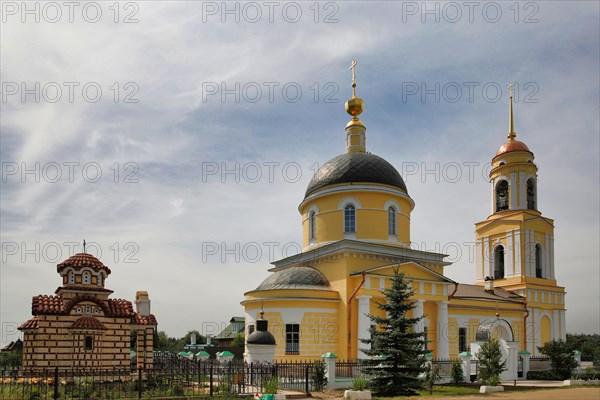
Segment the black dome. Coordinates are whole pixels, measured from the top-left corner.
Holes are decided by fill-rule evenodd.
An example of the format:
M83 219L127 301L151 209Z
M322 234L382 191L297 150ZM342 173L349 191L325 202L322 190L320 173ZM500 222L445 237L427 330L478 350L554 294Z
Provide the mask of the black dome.
M388 162L384 159L373 154L356 152L356 153L342 154L326 162L315 174L309 184L304 197L326 186L342 183L362 182L377 183L393 186L407 193L407 188L399 172Z
M295 266L274 273L266 279L258 286L256 290L285 289L318 289L329 288L330 285L326 277L319 271L311 267Z
M274 345L276 344L275 338L270 332L266 331L260 331L256 330L248 336L247 343L248 344Z

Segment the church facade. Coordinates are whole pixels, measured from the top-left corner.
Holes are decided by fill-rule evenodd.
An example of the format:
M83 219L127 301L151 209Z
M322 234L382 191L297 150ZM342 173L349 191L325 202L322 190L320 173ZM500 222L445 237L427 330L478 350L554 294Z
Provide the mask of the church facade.
M147 292L139 290L136 294L136 311L129 300L108 298L113 291L105 288L105 280L112 271L98 259L90 254L84 252L76 254L58 265L57 269L63 284L57 288L54 295L42 295L34 296L32 302L32 311L33 317L18 328L24 333L23 356L23 365L24 369L71 368L101 369L130 367L130 335L133 330L136 334L137 366L144 368L151 368L153 363L153 337L157 322L155 317L150 312L150 300Z
M450 265L443 254L412 249L410 238L411 213L415 205L400 174L389 162L366 151L366 127L358 117L364 108L362 99L356 97L356 85L353 78L354 95L345 105L352 118L346 126L346 152L328 161L315 173L298 208L302 218L303 252L274 262L269 275L257 288L245 293L243 302L247 327L246 338L254 330L258 315L262 310L276 341L275 359L316 359L330 351L342 359L364 358L362 338L368 338L373 327L367 314L381 315L376 303L385 301L380 289L388 287L395 270L399 269L411 283L415 302L412 315L425 317L415 329L425 333L428 348L434 358L447 359L469 351L475 353L479 343L493 332L503 342L503 353L516 363L517 353L539 355L537 347L549 340L566 337L564 288L557 285L554 274L553 221L538 211L537 172L533 154L523 142L515 139L511 92L508 142L504 143L493 157L490 175L492 211L486 220L476 224L476 243L477 255L474 284L457 283L444 275L445 268Z

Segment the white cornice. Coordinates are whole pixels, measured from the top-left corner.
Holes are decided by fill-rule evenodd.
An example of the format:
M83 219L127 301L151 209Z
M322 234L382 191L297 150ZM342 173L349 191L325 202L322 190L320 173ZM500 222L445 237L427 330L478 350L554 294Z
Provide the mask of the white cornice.
M411 261L420 262L431 262L446 266L453 264L444 260L445 254L423 251L414 249L367 242L355 240L344 239L339 241L333 242L287 258L279 260L273 262L274 267L268 271L275 271L289 266L309 263L313 264L320 259L339 256L343 253L355 252L358 253L364 253L370 256L391 258L391 262L407 262Z
M405 199L410 202L411 212L414 208L415 204L412 198L405 192L396 188L382 184L377 184L361 183L355 184L349 183L351 184L343 184L328 186L311 194L302 201L298 207L299 212L308 202L311 202L320 197L332 194L361 191L364 192L377 192L396 195Z

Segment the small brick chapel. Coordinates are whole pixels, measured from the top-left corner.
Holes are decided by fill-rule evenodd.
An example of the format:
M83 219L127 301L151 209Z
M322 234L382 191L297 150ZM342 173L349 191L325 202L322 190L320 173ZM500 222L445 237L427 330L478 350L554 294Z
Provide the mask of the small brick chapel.
M136 339L137 367L152 368L153 360L153 338L157 323L155 316L150 313L150 300L147 291L137 291L135 300L136 306L135 312L131 301L109 298L113 291L105 287L105 280L112 271L93 255L84 252L76 254L56 266L62 280L62 286L57 288L54 295L43 295L33 296L32 309L33 318L22 324L18 329L24 333L23 358L23 367L27 369L68 368L103 369L129 367L131 362L130 349L130 331L136 331Z

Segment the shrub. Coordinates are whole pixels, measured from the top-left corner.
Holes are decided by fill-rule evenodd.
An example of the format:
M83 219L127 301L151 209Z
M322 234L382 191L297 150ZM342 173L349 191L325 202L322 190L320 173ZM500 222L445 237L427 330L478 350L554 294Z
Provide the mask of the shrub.
M274 376L267 380L263 382L264 392L266 394L277 394L279 383L279 382L278 378Z
M501 382L500 379L501 378L497 375L493 375L486 380L485 383L490 386L499 386Z
M316 391L322 391L327 384L327 379L325 375L325 363L321 360L314 362L312 370L312 375L313 389Z
M171 396L184 396L185 394L185 392L182 386L176 385L170 389Z
M539 371L528 371L527 375L527 379L530 380L560 380L562 379L551 370L541 370Z
M587 371L583 373L574 374L571 379L584 380L591 380L600 379L600 373L598 372L594 372L590 371L590 372Z
M368 389L370 383L368 379L363 377L358 377L353 379L352 386L352 390L359 391L365 390Z
M574 347L572 344L566 342L561 339L548 341L542 346L537 348L539 351L550 358L551 366L552 371L562 380L569 379L573 370L577 368L578 364L573 355Z
M462 367L462 363L458 360L454 360L452 364L452 365L450 373L452 383L455 384L455 385L465 381L465 378Z

